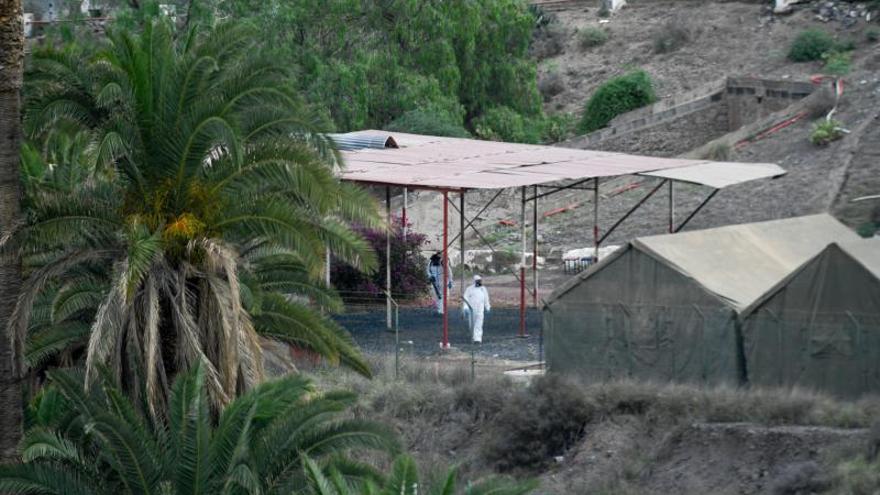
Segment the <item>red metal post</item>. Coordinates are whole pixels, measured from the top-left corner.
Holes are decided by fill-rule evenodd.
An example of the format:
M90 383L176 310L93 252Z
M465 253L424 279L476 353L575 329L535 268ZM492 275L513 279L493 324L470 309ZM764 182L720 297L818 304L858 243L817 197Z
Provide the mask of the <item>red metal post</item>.
M448 264L448 192L444 190L443 195L443 241L442 260L443 282L442 302L443 314L443 328L442 349L449 349L448 330Z

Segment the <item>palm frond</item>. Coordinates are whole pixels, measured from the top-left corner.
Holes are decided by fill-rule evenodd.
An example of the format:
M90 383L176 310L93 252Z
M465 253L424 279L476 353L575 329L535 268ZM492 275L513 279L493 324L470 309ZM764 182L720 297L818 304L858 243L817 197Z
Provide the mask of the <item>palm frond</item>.
M391 473L387 481L383 491L383 495L418 495L419 489L419 479L415 461L409 455L402 455L397 458L393 464Z
M91 327L87 323L80 321L70 321L53 325L43 331L29 336L26 343L25 360L28 367L32 369L40 366L57 354L65 350L78 347L84 347L87 342Z

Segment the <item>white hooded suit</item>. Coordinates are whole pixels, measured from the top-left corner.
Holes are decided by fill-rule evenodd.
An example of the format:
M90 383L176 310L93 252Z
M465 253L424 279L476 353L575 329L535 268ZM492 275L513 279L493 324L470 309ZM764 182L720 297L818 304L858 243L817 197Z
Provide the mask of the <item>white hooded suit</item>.
M486 287L474 284L468 287L464 294L464 298L470 306L465 305L464 309L466 318L470 308L473 312L473 321L472 340L477 343L482 341L484 315L491 310L491 306L488 292Z

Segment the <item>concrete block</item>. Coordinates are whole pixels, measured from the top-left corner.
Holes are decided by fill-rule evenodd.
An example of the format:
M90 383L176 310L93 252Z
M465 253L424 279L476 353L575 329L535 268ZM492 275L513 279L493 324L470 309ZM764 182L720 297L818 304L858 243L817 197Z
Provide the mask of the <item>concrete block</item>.
M602 0L603 6L611 12L614 12L620 9L626 5L626 0Z
M779 14L783 14L792 12L792 5L802 3L809 0L775 0L774 4L774 8L773 12Z

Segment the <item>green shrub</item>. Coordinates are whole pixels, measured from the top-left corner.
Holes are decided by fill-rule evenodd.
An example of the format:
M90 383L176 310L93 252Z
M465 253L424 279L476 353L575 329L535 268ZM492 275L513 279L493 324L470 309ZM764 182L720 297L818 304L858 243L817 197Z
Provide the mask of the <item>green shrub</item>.
M865 35L867 41L872 43L880 41L880 29L872 27L866 30Z
M672 52L684 46L690 39L690 32L686 25L677 19L668 22L654 35L653 46L654 52L659 54Z
M817 60L821 60L823 55L837 48L837 44L829 34L823 31L816 29L809 29L801 32L795 39L791 46L787 57L794 62L804 62Z
M823 55L823 59L825 63L824 68L824 73L831 75L842 76L848 74L851 68L851 54L847 52L832 51Z
M539 143L541 139L541 127L522 115L507 107L502 106L490 109L473 121L474 131L478 137L482 139L509 142L530 143Z
M644 71L638 70L612 79L600 86L587 102L578 130L583 133L588 133L604 127L616 116L652 103L657 100L655 94L650 76Z
M858 226L856 230L858 235L864 238L870 238L874 236L880 229L880 225L876 223L872 222L867 222ZM878 438L878 442L880 442L880 438ZM877 444L880 446L880 443Z
M573 133L575 126L575 117L570 113L561 113L547 117L544 121L542 136L542 142L547 143L556 143L568 139Z
M488 111L474 120L474 133L481 139L497 141L535 144L544 143L555 143L566 139L571 136L574 129L574 118L571 114L563 113L550 116L540 116L530 117L521 115L506 107L496 107Z
M841 139L844 134L840 122L836 120L822 120L814 125L810 139L812 143L818 146L825 146L834 141Z
M855 495L875 495L880 489L880 462L875 461L871 462L862 457L843 462L836 467L835 493Z
M588 27L578 32L578 42L580 47L584 50L602 45L608 40L608 33L605 29L598 27Z
M420 109L406 112L385 127L386 130L391 131L438 136L468 138L473 136L463 127L462 123L447 113L432 110Z

